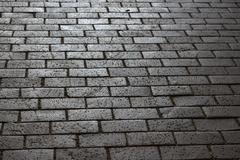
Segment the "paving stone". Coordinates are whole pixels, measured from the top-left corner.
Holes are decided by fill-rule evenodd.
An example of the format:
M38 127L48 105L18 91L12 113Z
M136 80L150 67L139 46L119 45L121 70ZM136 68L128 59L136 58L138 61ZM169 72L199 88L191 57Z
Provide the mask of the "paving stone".
M239 141L240 138L238 137L240 136L239 131L223 131L222 134L224 138L227 143L239 143L240 139Z
M98 76L103 77L108 76L108 73L106 69L105 68L101 68L99 69L70 69L70 74L69 72L70 76L85 77L100 77Z
M105 87L83 87L79 88L69 88L68 87L67 92L70 97L100 97L109 96L109 92L107 88Z
M211 157L207 147L205 146L170 146L168 147L160 147L160 148L162 155L163 159L170 159L174 160L179 159L193 159L197 158L204 159L209 159Z
M112 114L110 109L83 109L79 110L70 110L68 111L68 115L70 120L95 120L108 119L112 119Z
M49 111L44 110L46 111L25 111L21 112L21 117L22 121L52 121L59 120L63 120L67 119L65 117L65 112L63 111L57 111L53 110Z
M112 87L110 88L112 96L149 96L150 94L150 89L147 87Z
M194 118L192 117L196 118L200 118L205 116L204 115L201 110L201 108L197 107L170 107L166 108L160 108L160 111L163 117L166 118Z
M168 106L172 106L172 103L170 98L168 97L134 97L130 98L133 108L134 107L159 107Z
M207 105L215 105L216 103L213 97L207 96L177 96L179 97L174 97L173 101L174 101L176 105L181 106L192 106Z
M40 136L27 136L26 139L26 147L29 148L50 148L52 147L57 148L62 147L74 147L76 145L75 140L76 139L75 136L71 135L42 135Z
M0 111L0 121L3 122L16 122L18 119L18 114L20 114L16 111Z
M99 146L97 147L104 146L125 146L126 144L126 139L124 134L122 133L106 133L104 134L88 134L80 135L79 138L79 145L82 147L92 147Z
M110 154L113 160L126 160L130 159L132 160L136 160L144 158L146 160L160 160L159 152L158 151L156 147L126 147L124 148L111 148L110 150Z
M220 158L225 159L230 158L228 159L239 158L240 156L239 149L239 145L213 145L215 146L211 146L212 151L214 159L215 158Z
M97 121L78 121L74 122L53 122L52 125L52 133L58 134L61 133L69 134L70 133L85 133L98 132L98 125Z
M153 86L155 87L151 87L151 89L153 93L153 95L188 95L192 93L190 89L190 87L186 86Z
M23 136L1 136L0 141L0 142L2 145L0 147L2 149L19 149L23 148Z
M101 98L87 98L87 107L90 108L115 108L130 107L130 103L128 99L124 97L103 97Z
M215 106L217 107L203 107L203 110L206 116L210 118L219 117L238 117L239 113L240 113L240 109L238 107L230 106L219 106L221 107Z
M68 109L73 108L85 108L85 103L84 99L80 98L73 98L69 99L63 98L61 99L57 98L55 99L42 99L41 102L41 108L44 109L61 109L70 108Z
M136 133L132 132L134 133L127 133L128 144L131 145L160 145L173 144L175 143L172 134L167 132L152 132L142 133L140 132Z
M237 123L234 119L201 119L197 120L194 120L194 122L196 126L197 129L200 130L204 131L205 130L213 130L211 131L219 130L230 130L239 129L239 125Z
M81 86L85 86L85 79L81 78L45 78L45 86L50 87L72 87Z
M48 134L49 132L49 126L48 122L36 122L34 123L8 123L4 124L3 133L5 135L24 135L41 134Z
M149 127L151 131L178 131L178 130L180 131L187 130L185 131L190 130L194 130L194 127L192 121L189 119L166 119L164 120L150 120L148 121Z
M57 149L56 152L56 160L64 160L77 159L81 157L82 159L86 160L90 160L107 159L107 154L105 149L101 148L83 148L79 149Z
M44 97L62 97L64 96L64 92L63 88L33 88L35 89L31 88L27 88L29 89L24 89L20 90L22 91L22 96L25 97L31 97L35 98Z
M4 99L0 101L0 109L7 110L12 110L27 109L37 109L38 106L37 99Z
M118 77L116 78L87 78L88 87L89 86L125 86L126 84L126 82L125 78Z
M174 133L177 143L180 144L220 144L224 143L224 142L221 136L218 132L176 132Z
M159 116L156 110L157 109L140 109L134 108L136 109L115 109L114 111L114 115L116 119L145 119L158 118Z
M3 154L3 159L8 160L30 160L34 159L43 160L53 160L53 150L51 149L36 149L32 150L12 150L4 151Z
M103 121L101 122L102 130L105 132L122 132L139 131L147 131L147 129L146 122L142 120L120 120L116 121L116 120L114 121Z

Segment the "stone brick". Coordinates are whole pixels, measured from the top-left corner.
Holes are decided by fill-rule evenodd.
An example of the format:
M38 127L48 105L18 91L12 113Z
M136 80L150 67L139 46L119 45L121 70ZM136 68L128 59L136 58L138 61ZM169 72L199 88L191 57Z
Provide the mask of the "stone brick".
M63 88L33 88L35 89L31 88L27 88L29 89L24 89L20 90L23 92L21 92L23 97L30 97L34 98L47 97L62 97L64 96L64 92Z
M199 118L204 117L204 113L203 115L201 108L197 107L170 107L166 108L160 108L160 111L163 117L166 118L194 118L192 117L196 118Z
M110 151L111 158L114 160L127 160L129 159L133 160L137 160L143 158L146 160L160 160L160 158L158 150L156 147L126 147L124 148L111 148Z
M73 122L53 122L52 125L52 133L57 134L66 133L64 134L75 133L85 133L98 132L98 125L97 121L77 121Z
M110 90L111 90L111 94L114 96L146 96L150 95L150 89L147 87L111 87Z
M81 87L77 88L68 88L67 90L67 94L71 97L100 97L109 96L109 92L107 88L105 87Z
M35 149L33 150L8 150L3 152L3 159L8 160L31 160L35 159L42 160L53 160L53 150L49 149Z
M66 147L72 147L76 146L75 137L76 136L70 135L43 135L39 136L27 136L26 139L26 147L29 148L48 148L55 147L53 148Z
M36 122L34 123L8 123L4 124L3 133L5 135L28 135L37 134L48 134L49 132L49 126L48 122Z
M172 134L168 132L150 132L144 133L140 132L136 133L132 132L134 133L127 133L128 144L131 145L166 145L173 144L175 143Z
M150 130L151 131L181 131L190 130L194 130L194 127L192 121L189 119L166 119L164 120L149 120L148 122Z
M170 146L168 147L160 147L161 152L163 159L169 159L173 160L182 159L193 159L198 158L203 159L207 159L211 158L210 154L207 147L205 146Z
M84 99L80 98L74 98L68 99L64 98L60 99L58 98L56 99L42 99L41 102L41 108L44 109L61 109L70 108L68 109L73 108L85 108L85 103Z
M99 146L97 147L104 146L125 146L126 144L126 139L124 134L122 133L108 133L104 134L84 134L79 136L79 145L82 147L94 147Z
M157 109L116 109L112 112L114 112L114 115L116 119L145 119L158 118L159 116L156 110Z
M231 130L238 129L240 128L236 121L233 119L200 119L198 120L194 120L194 122L196 126L197 130L203 130L201 131L212 130L212 131L219 130Z
M19 149L23 148L23 136L1 136L0 138L0 142L2 145L1 144L0 149Z
M221 136L218 132L177 132L175 133L174 133L176 140L178 144L220 144L224 143L224 142Z
M134 107L159 107L168 106L172 106L172 103L169 97L134 97L130 98L133 108Z
M240 157L240 153L239 152L240 146L238 145L213 145L215 146L211 146L211 148L213 155L214 158L229 159L239 158Z
M56 160L69 160L75 158L73 159L78 159L80 156L83 159L90 160L107 159L107 154L105 149L101 148L82 148L80 149L57 149L56 152Z
M69 110L68 112L68 116L70 120L99 120L108 119L112 119L112 114L110 109L83 109L79 110Z
M64 120L66 119L65 114L65 112L63 111L50 110L46 111L46 110L44 111L25 111L21 112L21 120L24 121L49 121Z
M116 121L102 121L101 124L103 132L122 132L139 131L147 131L147 129L146 122L142 120L120 120Z

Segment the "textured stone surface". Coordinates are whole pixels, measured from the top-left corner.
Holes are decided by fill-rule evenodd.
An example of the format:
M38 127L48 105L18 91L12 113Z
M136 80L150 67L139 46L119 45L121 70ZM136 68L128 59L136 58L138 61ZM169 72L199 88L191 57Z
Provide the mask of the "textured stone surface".
M40 0L0 0L0 160L161 160L190 160L218 159L235 160L240 159L240 56L240 0Z

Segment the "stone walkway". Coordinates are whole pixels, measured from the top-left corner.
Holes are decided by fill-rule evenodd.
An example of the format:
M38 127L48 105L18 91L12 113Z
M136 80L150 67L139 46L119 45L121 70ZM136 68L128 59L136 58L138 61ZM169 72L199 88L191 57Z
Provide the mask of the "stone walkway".
M236 160L240 159L240 0L0 0L0 117L0 160L180 160L202 160L209 159Z

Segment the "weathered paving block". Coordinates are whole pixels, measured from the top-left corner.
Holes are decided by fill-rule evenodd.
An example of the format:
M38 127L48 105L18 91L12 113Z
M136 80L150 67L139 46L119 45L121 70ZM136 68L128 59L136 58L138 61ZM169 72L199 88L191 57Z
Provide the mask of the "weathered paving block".
M137 160L143 158L146 160L160 160L160 156L157 148L155 147L125 147L121 148L110 148L110 154L113 160L126 160L130 159L133 160Z
M124 134L122 133L107 133L101 134L97 133L99 134L84 134L79 136L79 145L82 147L92 147L99 146L97 147L104 146L125 146L126 144L126 139Z
M88 87L89 86L124 86L126 85L126 81L125 78L120 77L112 78L107 77L105 78L87 78Z
M140 132L136 133L132 132L134 133L127 133L127 138L129 146L130 145L158 145L173 144L175 143L172 134L168 132L152 132L142 133Z
M56 152L56 160L64 160L77 159L81 157L82 159L91 160L96 160L100 159L104 160L107 159L107 153L105 149L103 148L83 148L79 149L57 149Z
M161 108L159 109L162 115L162 117L167 118L203 118L204 116L204 115L200 107L170 107L166 108Z
M147 85L151 86L154 85L167 85L167 81L165 77L129 77L128 79L130 84L134 86L138 86Z
M34 123L8 123L4 124L3 134L6 135L21 135L44 134L48 134L49 132L49 126L48 122L36 122Z
M41 87L41 78L3 78L2 81L1 86L4 87Z
M224 143L224 142L221 136L218 132L176 132L174 133L177 143L180 144L220 144Z
M38 105L37 99L2 99L0 102L0 109L7 110L13 110L28 109L37 109Z
M182 131L187 130L185 131L191 130L189 131L194 130L195 130L193 125L192 120L188 119L165 119L163 120L150 120L148 121L149 127L151 131Z
M18 111L0 111L0 121L3 122L16 122L18 119L18 113L19 115Z
M43 160L53 160L53 150L51 149L35 149L31 150L12 150L4 151L3 154L3 159L8 160L30 160L34 159Z
M29 69L28 72L28 76L32 78L33 77L65 77L67 74L67 70L65 69Z
M210 152L208 150L207 146L170 146L168 147L160 147L160 148L162 155L163 159L169 159L173 160L182 159L207 159L211 158Z
M153 95L190 95L192 94L191 90L189 86L153 86L155 87L151 87L151 89L153 93Z
M31 97L35 98L48 97L62 97L64 96L64 92L63 88L29 88L27 89L22 89L21 92L23 97Z
M0 138L0 142L2 145L0 147L2 149L22 149L23 147L23 136L1 136Z
M207 96L176 96L178 97L174 97L173 99L176 105L181 106L192 106L207 105L215 105L216 103L213 97Z
M136 131L147 131L147 129L146 122L142 120L120 120L116 121L116 120L114 121L103 121L101 122L102 130L105 132L119 132Z
M79 110L69 110L68 112L68 116L70 120L97 120L108 119L112 119L112 114L110 109L83 109Z
M239 131L223 131L222 134L227 143L237 143L235 144L239 143L240 139L240 136Z
M65 112L61 110L48 110L50 111L44 110L45 111L41 110L43 111L25 111L21 112L21 120L24 121L51 121L64 120L66 119Z
M128 99L124 97L104 97L100 98L87 98L87 107L90 108L120 108L125 107L123 108L130 107L130 103Z
M67 90L67 94L71 97L98 97L109 96L109 92L107 88L105 87L81 87L77 88L68 88Z
M213 155L214 158L231 159L238 158L240 157L240 153L239 152L240 146L238 145L215 145L211 146L211 147Z
M114 111L113 112L116 119L145 119L158 118L159 116L157 111L155 110L157 109L144 109L140 108L142 109L134 108L136 109L114 109Z
M41 99L41 108L44 109L61 109L70 108L68 109L73 108L85 108L85 103L84 99L80 98L74 98L68 99L64 98L58 99L60 98L56 98L54 99Z
M104 68L101 68L97 69L70 69L69 73L70 71L70 76L79 77L97 77L101 76L99 77L104 77L108 76L108 73L106 69Z
M212 131L219 130L235 130L240 128L240 127L234 119L199 119L197 120L198 119L194 120L195 125L198 131L199 130L203 130L201 131L208 130Z
M26 139L26 147L29 148L49 148L70 147L74 147L76 145L75 140L76 139L74 135L43 135L39 136L27 136Z
M50 87L70 87L81 86L85 86L85 79L83 78L45 78L45 86Z
M98 125L97 121L79 121L75 122L53 122L52 125L52 133L58 134L61 133L85 133L98 132Z

